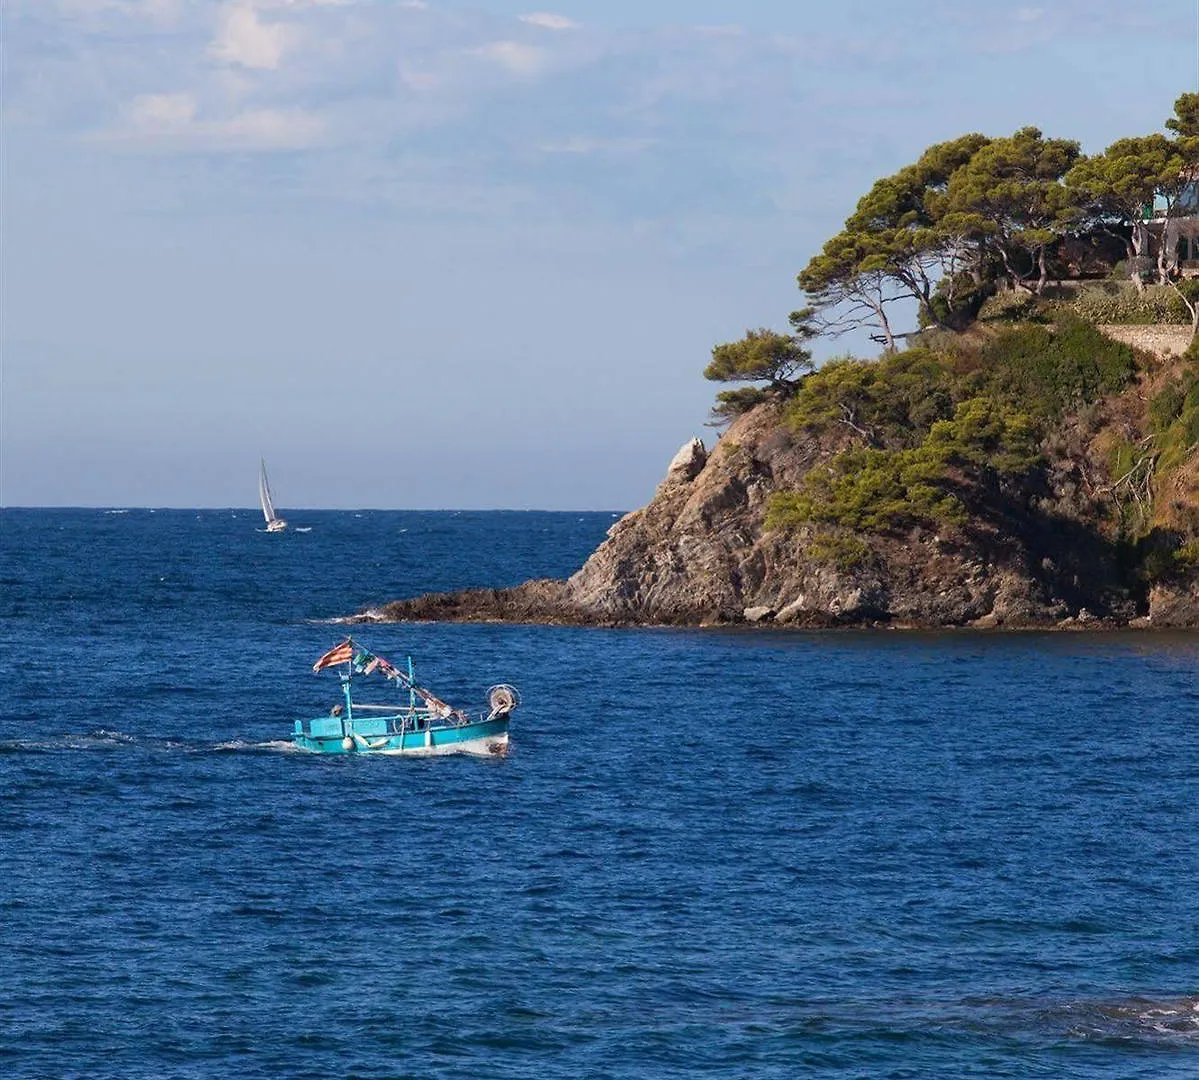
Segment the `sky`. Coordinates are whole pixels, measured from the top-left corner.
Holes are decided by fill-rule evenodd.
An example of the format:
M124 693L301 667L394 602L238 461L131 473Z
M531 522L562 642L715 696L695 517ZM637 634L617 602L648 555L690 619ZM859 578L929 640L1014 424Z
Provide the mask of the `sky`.
M1118 137L1159 130L1179 92L1197 89L1197 2L898 0L546 0L552 7L507 0L4 0L0 227L0 506L253 506L259 457L265 457L281 507L630 509L647 501L680 444L716 434L706 423L717 386L701 378L712 347L757 326L786 330L788 313L804 303L794 278L876 179L914 160L927 145L974 130L1000 136L1030 124L1096 153ZM818 342L818 359L857 347L845 340Z

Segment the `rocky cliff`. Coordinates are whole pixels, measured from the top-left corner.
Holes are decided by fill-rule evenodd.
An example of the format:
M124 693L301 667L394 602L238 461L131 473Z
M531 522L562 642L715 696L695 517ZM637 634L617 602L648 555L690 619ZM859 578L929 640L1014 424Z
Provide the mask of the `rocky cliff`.
M710 450L694 439L677 453L650 503L619 520L582 568L567 581L537 581L507 590L477 590L398 601L360 617L387 620L491 620L599 624L752 624L800 627L883 625L911 627L1199 627L1199 590L1194 573L1146 576L1136 546L1120 539L1115 523L1126 508L1121 501L1112 439L1144 444L1140 425L1154 381L1167 377L1151 362L1124 394L1091 405L1084 423L1074 416L1043 434L1039 468L1014 482L965 473L955 478L955 494L969 510L968 519L940 527L930 522L867 532L813 523L789 528L767 527L772 495L801 488L807 478L855 443L851 424L810 431L788 421L786 403L765 403L738 417ZM1199 504L1199 458L1194 453L1171 477L1165 499L1175 517L1192 517Z

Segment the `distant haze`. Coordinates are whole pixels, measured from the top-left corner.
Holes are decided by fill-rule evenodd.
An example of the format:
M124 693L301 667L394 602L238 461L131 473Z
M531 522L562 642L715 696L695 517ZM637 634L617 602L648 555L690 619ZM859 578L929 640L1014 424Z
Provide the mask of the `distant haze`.
M356 0L8 0L4 7L3 338L0 350L0 505L251 506L260 456L266 457L280 507L627 508L646 502L676 448L704 428L715 387L701 379L711 346L759 325L781 328L802 300L793 279L875 178L913 160L928 143L973 130L1002 135L1028 123L1097 151L1118 137L1158 130L1178 93L1196 88L1194 0L1139 5L1093 0L1021 5L836 3L587 0L541 9L511 2L466 4ZM822 356L862 342L820 342Z

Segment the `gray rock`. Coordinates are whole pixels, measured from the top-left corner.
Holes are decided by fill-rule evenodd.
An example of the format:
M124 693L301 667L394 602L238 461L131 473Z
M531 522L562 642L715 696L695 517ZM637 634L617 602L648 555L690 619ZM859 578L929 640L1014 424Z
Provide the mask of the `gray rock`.
M1085 527L1082 510L1068 505L1078 526L1071 532L1037 518L1060 509L1050 499L1044 509L1026 501L1027 533L980 519L965 529L939 534L916 528L903 535L847 534L823 525L772 531L764 525L772 493L798 488L807 474L846 446L844 433L796 433L785 424L781 405L769 402L738 417L709 454L699 439L689 440L673 458L652 500L619 520L581 568L565 582L533 582L508 590L483 590L398 602L383 609L386 618L496 619L612 625L759 623L822 625L970 626L1011 628L1061 625L1088 629L1144 614L1121 588L1099 542L1093 552L1079 550L1077 538ZM1192 583L1153 591L1149 603L1153 626L1199 626L1199 589Z

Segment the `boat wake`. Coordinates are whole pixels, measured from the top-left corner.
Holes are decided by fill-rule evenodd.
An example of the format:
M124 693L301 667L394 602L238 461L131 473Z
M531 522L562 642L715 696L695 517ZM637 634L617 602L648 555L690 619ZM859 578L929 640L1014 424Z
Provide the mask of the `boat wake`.
M52 738L41 737L35 738L21 738L0 740L0 753L16 753L25 752L46 753L66 751L111 749L117 747L132 746L138 742L137 737L116 731L99 729L89 733L68 733Z
M300 751L293 741L287 740L274 740L263 742L256 742L241 740L233 740L212 745L208 749L217 752L265 752L292 753Z
M86 733L66 733L51 739L43 737L0 740L0 753L39 753L43 754L86 751L107 751L127 749L153 753L174 753L199 754L219 752L286 753L297 752L297 748L291 740L273 740L267 741L233 740L217 743L148 736L140 736L110 729L99 729Z

